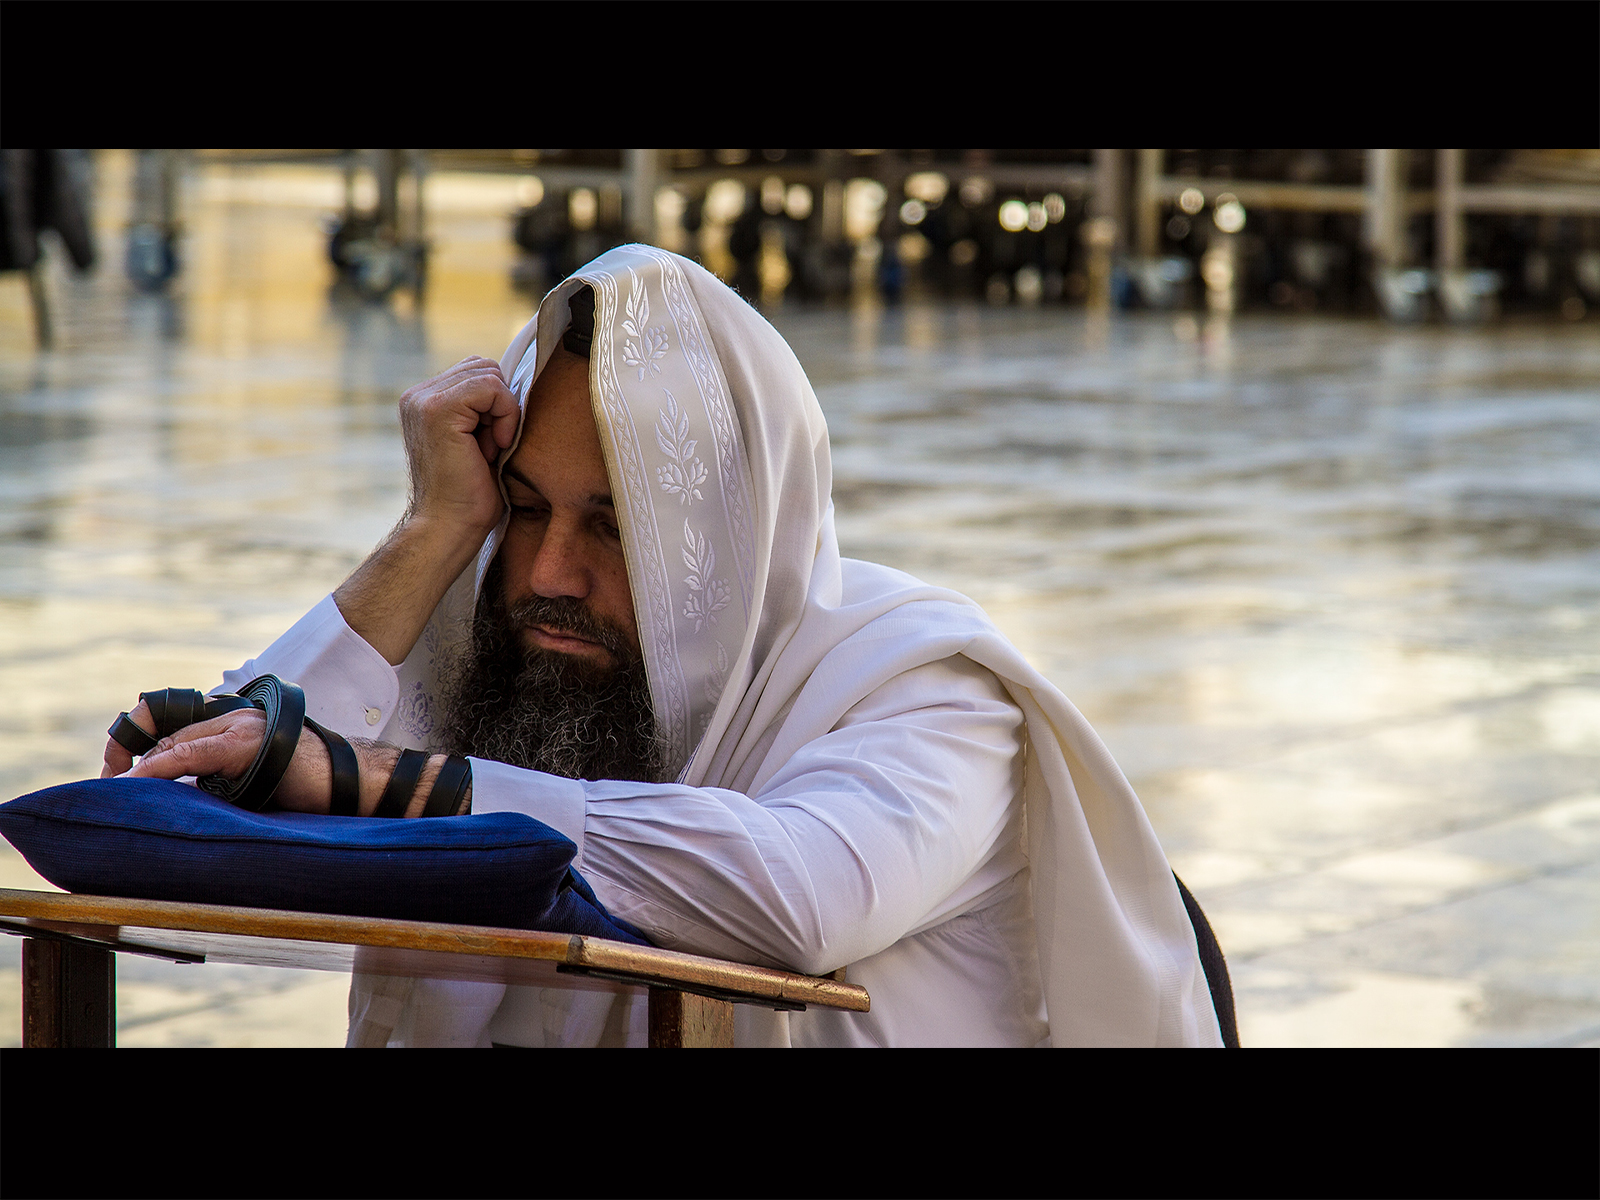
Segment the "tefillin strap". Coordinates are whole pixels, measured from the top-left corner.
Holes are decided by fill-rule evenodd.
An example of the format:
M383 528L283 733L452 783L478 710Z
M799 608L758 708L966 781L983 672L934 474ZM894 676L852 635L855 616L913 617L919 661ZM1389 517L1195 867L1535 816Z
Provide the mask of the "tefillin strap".
M590 358L595 326L595 296L592 288L586 285L573 293L569 300L571 322L563 336L562 344L569 352L586 358Z
M171 736L184 727L242 708L259 708L267 718L265 737L253 763L237 781L211 775L197 781L201 788L240 807L256 812L268 806L294 755L302 726L321 738L331 756L332 816L357 817L359 804L359 761L349 741L305 715L305 693L296 685L267 674L251 681L236 693L207 697L192 689L166 689L141 694L157 730L153 737L122 712L107 733L134 756L147 755L162 738ZM422 816L455 816L471 783L471 765L465 757L450 755L431 790ZM375 816L403 816L429 754L406 749Z

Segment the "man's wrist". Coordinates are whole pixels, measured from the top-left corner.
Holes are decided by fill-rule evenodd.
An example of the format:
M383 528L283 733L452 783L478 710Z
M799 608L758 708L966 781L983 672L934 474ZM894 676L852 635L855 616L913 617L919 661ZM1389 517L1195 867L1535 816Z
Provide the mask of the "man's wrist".
M332 595L347 625L394 666L404 661L450 586L473 561L492 527L409 514L373 553Z

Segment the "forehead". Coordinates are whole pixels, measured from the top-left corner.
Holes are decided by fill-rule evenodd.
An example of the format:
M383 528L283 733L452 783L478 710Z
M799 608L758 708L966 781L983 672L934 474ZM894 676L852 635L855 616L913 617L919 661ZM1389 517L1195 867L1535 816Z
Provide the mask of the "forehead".
M586 477L591 484L607 480L604 459L590 401L589 361L559 347L529 390L520 440L508 464L533 481L552 472Z

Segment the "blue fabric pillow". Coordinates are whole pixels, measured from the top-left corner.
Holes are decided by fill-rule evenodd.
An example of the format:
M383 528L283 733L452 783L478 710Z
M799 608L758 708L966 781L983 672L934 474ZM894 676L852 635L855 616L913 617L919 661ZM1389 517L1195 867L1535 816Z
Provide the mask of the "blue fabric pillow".
M569 866L577 848L563 834L524 814L504 813L408 820L320 816L279 811L248 812L186 784L154 779L103 779L59 785L0 805L0 831L47 880L68 891L135 898L566 932L648 944L637 929L609 917L585 881Z

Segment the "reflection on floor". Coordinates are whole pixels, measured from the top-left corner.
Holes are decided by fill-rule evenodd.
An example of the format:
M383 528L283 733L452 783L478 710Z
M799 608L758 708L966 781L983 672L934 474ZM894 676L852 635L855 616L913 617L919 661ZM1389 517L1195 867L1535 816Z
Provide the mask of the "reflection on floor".
M1246 1045L1600 1045L1600 413L1600 342L1586 325L1444 329L1305 317L1206 321L1147 312L1096 322L1080 311L915 305L773 314L811 374L831 424L841 546L974 595L1101 731L1143 798L1175 866L1208 910L1232 966ZM511 289L503 181L458 179L430 216L435 244L429 295L370 307L332 296L318 228L326 191L316 176L283 168L201 178L189 191L184 276L171 298L130 294L118 271L120 161L104 159L103 270L88 281L53 272L61 346L36 354L21 281L0 276L0 796L95 773L108 719L151 686L210 686L339 582L401 512L405 474L393 404L403 388L470 353L497 355L534 303ZM123 1044L337 1045L343 1040L344 982L334 976L121 959L119 996ZM0 1037L17 1040L16 940L0 938ZM0 846L0 886L43 886L9 848Z

